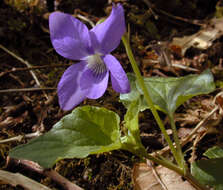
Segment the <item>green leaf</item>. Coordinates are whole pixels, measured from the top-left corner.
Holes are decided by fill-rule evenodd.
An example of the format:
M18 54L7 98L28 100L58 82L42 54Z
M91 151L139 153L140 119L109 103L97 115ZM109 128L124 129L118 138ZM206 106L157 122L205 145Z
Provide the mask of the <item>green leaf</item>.
M222 175L223 167L223 158L214 158L216 159L202 160L192 163L191 168L191 172L192 174L200 183L211 186L215 188L215 190L223 190L223 179Z
M76 108L72 113L66 116L53 126L53 128L47 133L37 138L32 140L27 144L18 146L10 151L10 156L15 158L22 159L26 159L34 161L38 163L42 166L46 168L52 167L56 161L66 158L82 158L86 157L90 154L95 154L109 151L121 148L119 125L120 120L117 114L104 108L93 107L89 106L85 106Z
M127 150L140 157L143 156L147 155L147 152L145 148L142 144L141 142L139 126L138 121L138 114L140 110L138 100L132 102L131 103L128 107L127 111L124 117L124 126L127 130L127 132L125 132L125 136L121 138L122 145L121 149Z
M128 130L128 136L132 136L134 138L137 145L142 146L141 141L139 128L138 119L138 115L140 110L139 108L139 104L137 100L135 101L134 101L130 104L124 117L124 125Z
M215 146L207 150L204 154L206 156L210 159L215 158L223 158L223 149L217 146Z
M198 180L202 183L206 185L212 186L216 189L214 190L223 190L223 179L222 175L223 167L223 149L217 146L214 146L206 151L204 154L204 156L206 156L210 159L208 160L202 160L192 163L191 170L192 175Z
M138 121L139 105L138 101L133 101L128 108L126 113L124 117L125 127L132 131L137 131L139 130Z
M131 92L126 94L120 94L120 100L124 105L127 109L128 109L128 108L131 104L132 102L136 102L138 103L137 108L139 108L140 111L142 111L148 108L148 107L145 103L141 102L144 100L143 97L143 96L138 89L136 83L136 78L134 74L132 73L127 73L128 78L131 86Z
M215 88L215 86L212 73L208 69L199 75L190 75L183 77L170 77L166 78L162 77L156 77L144 78L144 81L153 102L157 108L165 113L170 115L174 113L176 109L186 101L194 96L202 94L206 94L212 92ZM133 74L128 74L128 77L131 84L131 92L128 94L121 94L120 99L127 108L132 101L139 100L140 106L141 111L149 107L147 105L143 96L143 93L138 84L136 78Z

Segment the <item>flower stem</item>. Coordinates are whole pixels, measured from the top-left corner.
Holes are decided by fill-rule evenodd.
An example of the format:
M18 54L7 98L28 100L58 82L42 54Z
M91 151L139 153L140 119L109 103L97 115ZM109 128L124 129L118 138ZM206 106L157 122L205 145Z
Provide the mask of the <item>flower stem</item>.
M184 170L180 168L174 164L170 162L163 160L161 160L155 157L148 154L146 157L148 159L152 161L169 169L174 171L185 178L186 180L198 190L209 190L206 186L202 184L196 179L191 175L187 168L185 169L187 170Z
M130 45L129 41L128 34L122 37L123 42L129 59L140 86L143 91L145 99L153 114L155 119L161 130L163 134L178 165L178 166L166 160L160 159L148 154L144 151L140 151L141 155L142 156L154 162L174 171L180 175L184 177L198 190L208 190L208 188L203 185L192 176L188 170L184 161L183 155L176 129L175 123L173 119L173 117L169 116L170 118L171 125L173 132L177 150L175 148L172 141L171 140L166 131L163 123L159 116L157 111L152 101L148 91L144 83L144 81L133 55ZM134 145L129 147L125 147L124 149L129 150L134 153L133 149ZM177 151L181 153L178 154Z
M174 171L182 176L183 176L183 170L176 165L168 161L168 163L166 160L162 160L148 154L147 154L146 158L149 160L153 161L155 163L163 166L169 169Z
M128 135L121 138L121 149L126 150L140 157L140 158L145 159L145 158L150 160L157 164L161 165L174 171L183 176L184 174L184 172L182 168L181 168L177 165L164 158L160 157L156 157L152 155L148 154L145 148L142 144L138 144L138 142L136 142L134 137L132 136L128 136Z
M175 143L178 155L178 162L182 163L180 165L181 169L182 167L185 173L186 173L187 168L184 161L184 157L182 151L181 145L180 144L180 140L179 140L177 132L176 127L173 116L173 114L169 115L168 116L170 120L171 127L173 132L173 136Z
M122 38L128 57L132 66L134 72L136 76L138 83L142 90L144 94L145 99L157 123L160 128L161 132L163 133L164 137L168 144L173 155L179 166L181 166L181 162L179 161L177 152L173 144L173 143L167 133L163 123L159 116L159 115L154 105L147 89L144 83L143 77L142 77L139 69L133 55L127 35L124 35Z

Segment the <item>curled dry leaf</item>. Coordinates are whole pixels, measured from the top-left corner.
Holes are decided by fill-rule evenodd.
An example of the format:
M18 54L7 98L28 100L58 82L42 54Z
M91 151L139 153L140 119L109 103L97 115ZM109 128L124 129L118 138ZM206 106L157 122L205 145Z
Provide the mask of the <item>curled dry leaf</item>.
M137 163L134 165L133 172L134 190L164 190L164 186L169 190L197 190L188 182L183 180L182 177L173 171L161 166L158 166L154 168L159 177L160 178L158 179L154 174L154 173L151 167L150 167L145 163ZM162 186L159 180L160 179L162 182Z
M178 47L178 53L179 51L179 47L181 50L181 55L183 56L188 48L193 47L200 49L206 49L212 45L212 42L218 38L223 35L223 18L217 18L219 19L214 18L210 20L208 24L196 33L192 35L188 36L179 37L173 38L173 40L171 43L171 47Z

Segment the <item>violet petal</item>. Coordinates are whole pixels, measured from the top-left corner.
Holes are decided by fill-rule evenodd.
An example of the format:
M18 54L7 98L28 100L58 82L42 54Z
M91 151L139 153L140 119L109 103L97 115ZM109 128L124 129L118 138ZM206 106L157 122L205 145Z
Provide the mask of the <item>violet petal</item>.
M51 41L55 50L57 51L57 53L66 58L73 60L80 60L82 59L93 52L92 48L91 47L91 42L89 34L89 31L85 24L84 24L77 19L72 16L71 15L59 12L55 12L50 14L49 21L49 25Z
M87 64L83 61L76 64L74 64L67 68L67 69L62 76L59 83L57 88L58 94L59 102L61 109L66 110L70 110L83 101L86 97L85 91L82 91L80 87L80 79L83 72L85 69L86 65Z
M112 86L114 90L120 93L129 93L130 91L130 84L129 82L126 74L118 60L113 56L111 54L107 54L103 59L107 67L111 74L110 74L111 76Z
M113 5L112 11L109 17L103 22L97 25L90 31L91 33L91 38L96 38L99 45L96 45L100 47L95 47L95 45L94 44L94 49L99 52L105 55L105 54L109 53L113 50L119 45L121 38L125 31L125 24L124 11L122 6L120 4L116 5ZM94 41L96 40L91 39Z
M88 69L82 74L81 79L81 90L86 92L86 97L92 99L96 99L101 97L105 92L108 84L109 72L107 71L104 73L100 75L95 75L92 71L91 69Z

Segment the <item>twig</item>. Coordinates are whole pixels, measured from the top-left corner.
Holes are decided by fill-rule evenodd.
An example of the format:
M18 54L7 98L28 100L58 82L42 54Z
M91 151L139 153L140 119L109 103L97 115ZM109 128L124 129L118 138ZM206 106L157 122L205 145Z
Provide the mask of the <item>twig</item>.
M153 6L153 4L148 0L143 0L144 2L148 7L150 11L153 10L154 10L168 17L172 18L176 20L178 20L191 24L201 26L203 26L206 25L198 22L200 21L196 20L191 20L181 17L173 15L164 11ZM151 12L156 15L154 12L155 11ZM154 17L157 18L158 18L158 16Z
M20 186L27 190L52 190L44 185L37 182L19 173L14 173L2 170L0 170L0 180L15 187Z
M52 170L47 171L49 170L45 170L44 172L44 176L45 174L48 178L49 177L56 182L62 186L63 186L64 189L69 190L83 190L82 188L71 182L64 177L62 176L54 170L50 169Z
M205 124L212 115L219 109L217 105L202 121L198 123L198 124L191 132L187 137L182 140L181 145L183 146L189 142L189 141L193 136L201 127L205 125Z
M158 20L159 16L154 12L152 7L153 7L152 3L148 0L143 0L146 5L148 6L149 10L153 15L156 20Z
M96 26L95 25L93 21L92 23L92 20L88 18L88 16L89 14L80 10L81 9L75 9L74 12L73 16L78 18L84 21L89 23L91 26L92 27ZM95 19L94 20L98 17L94 17Z
M164 183L163 182L156 170L156 168L154 168L153 163L149 160L147 158L146 162L148 166L152 169L153 174L157 180L160 185L161 185L164 190L168 190L168 189Z
M198 72L200 70L193 68L183 65L181 65L176 63L172 63L172 65L173 67L182 69L190 71Z
M60 185L63 189L68 190L83 190L82 188L75 184L69 181L69 180L62 176L60 174L53 170L52 169L48 170L43 169L41 166L34 162L26 160L19 160L8 157L7 158L7 165L9 165L13 164L13 163L17 165L21 165L21 164L27 169L44 175L50 178Z
M32 66L31 65L28 61L26 61L9 50L0 44L0 48L15 58L27 66L28 68ZM30 72L30 73L38 86L42 86L41 85L38 79L35 74L31 69Z
M38 69L53 68L62 67L66 67L71 65L74 63L70 63L68 64L64 64L50 65L38 66L34 66L26 68L13 68L10 70L3 72L0 73L0 77L1 77L9 73L11 73L21 71L26 71Z
M23 59L12 52L0 44L0 48L15 58L27 66L28 68L32 66L29 62ZM37 86L41 87L41 84L38 79L35 73L31 70L29 71L37 85ZM43 91L43 93L46 98L47 100L48 98L47 94Z
M19 141L19 142L25 137L22 135L18 135L18 136L6 139L2 140L0 140L0 144L11 142L15 141Z
M13 117L7 117L7 118L0 122L0 127L1 131L2 129L14 124L14 120L15 121Z
M11 73L9 73L9 76L19 83L23 89L24 86L25 88L25 84L19 79L20 78L16 76Z
M164 15L174 19L177 20L179 20L193 25L200 26L205 26L205 24L201 23L200 24L198 20L191 20L181 17L173 15L164 11L160 9L154 8L157 12L159 12Z
M24 135L19 135L15 137L10 138L2 140L0 140L0 144L5 143L16 141L20 141L19 142L24 138L31 138L40 136L42 133L40 131L36 131L36 132Z
M217 105L203 120L198 123L196 127L192 130L190 134L182 140L180 144L181 144L182 147L188 143L194 135L201 127L205 125L205 124L212 115L219 109ZM166 153L170 151L170 149L168 145L167 147L165 147L161 150L157 152L151 154L153 155L157 154L161 155Z
M223 91L220 92L214 97L213 102L214 104L216 101L216 100L219 96L223 96Z
M91 20L84 16L79 14L75 15L76 17L84 21L88 22L91 26L92 27L96 26L95 25Z
M50 90L56 90L56 88L52 87L45 87L41 88L28 88L14 89L8 89L0 90L0 93L5 93L18 92L22 92L35 91Z

